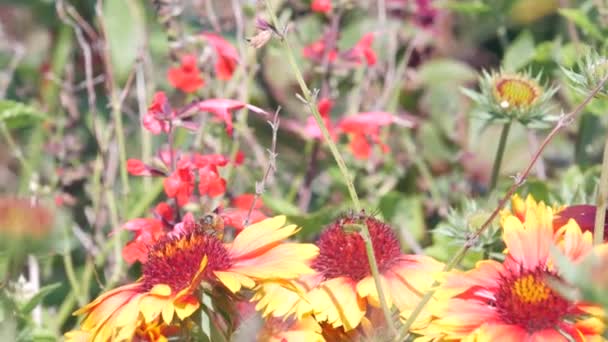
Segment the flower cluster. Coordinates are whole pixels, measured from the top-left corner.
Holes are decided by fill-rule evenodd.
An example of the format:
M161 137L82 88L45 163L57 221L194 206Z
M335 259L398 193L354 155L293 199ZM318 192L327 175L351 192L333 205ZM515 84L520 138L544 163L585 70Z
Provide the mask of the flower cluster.
M343 65L348 67L361 65L364 63L369 66L372 66L376 64L377 58L375 51L371 48L374 41L374 33L368 33L362 36L360 40L355 45L349 49L344 51L339 51L337 47L330 48L326 42L328 39L327 35L332 33L327 33L326 36L323 36L318 40L304 47L303 52L303 56L315 63L322 63L326 57L330 63L334 64L339 62Z
M229 42L219 35L209 32L204 32L200 34L201 40L205 41L214 51L215 65L215 75L217 79L225 81L231 79L239 61L239 57L236 49ZM197 56L193 54L184 54L181 58L180 64L169 69L167 73L167 78L170 84L175 88L187 93L194 93L204 86L205 82L201 75L201 71L198 66L199 62Z
M510 341L525 340L551 341L588 340L598 339L604 328L598 316L600 310L592 305L567 299L555 290L550 280L559 279L563 271L558 266L550 249L555 248L573 262L579 262L592 250L591 232L581 230L577 221L571 219L566 222L555 219L553 209L528 197L525 202L515 196L512 211L503 213L501 222L506 249L503 262L488 260L479 262L475 268L467 272L454 271L447 275L445 281L435 296L438 300L431 305L432 319L431 324L417 332L428 338L446 340L472 340L487 341L506 340Z

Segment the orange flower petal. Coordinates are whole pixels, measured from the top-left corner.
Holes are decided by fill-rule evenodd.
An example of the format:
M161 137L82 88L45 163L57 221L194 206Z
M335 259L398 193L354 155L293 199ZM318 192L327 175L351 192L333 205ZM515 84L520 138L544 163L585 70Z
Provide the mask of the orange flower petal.
M358 282L356 286L356 290L358 295L363 298L366 298L370 304L380 308L380 302L374 278L372 276L368 276ZM380 275L380 279L382 286L383 291L388 307L392 307L393 303L392 296L388 286L387 281L384 276Z
M197 298L193 296L186 296L178 299L174 302L175 312L180 319L182 320L188 317L201 306ZM169 323L171 322L166 322Z
M297 232L300 229L294 225L283 226L286 222L286 217L282 215L271 218L269 218L249 226L242 230L228 247L231 257L236 260L260 254L278 244L283 240Z
M235 293L239 291L241 287L252 288L255 286L255 282L250 278L244 275L238 273L225 271L215 271L214 274L231 292Z
M576 261L581 259L589 253L593 247L592 234L591 232L582 232L575 220L570 219L567 224L560 228L557 234L563 234L563 241L561 245L565 255L569 257L570 260Z
M546 263L549 256L549 252L553 239L553 232L551 223L547 226L542 224L540 219L532 213L528 212L526 216L525 228L521 221L514 216L510 216L505 219L503 227L504 231L503 236L509 255L526 269L532 269L538 265Z
M158 296L150 293L142 298L139 305L140 311L144 317L145 322L149 323L156 319L161 313L166 305L172 305L170 298L165 296Z
M234 263L230 269L231 271L241 273L249 277L266 279L271 278L289 279L298 277L303 274L311 274L315 272L306 264L318 254L319 248L312 244L286 243L275 247L258 256L253 256L247 259L242 258Z
M519 327L515 325L499 324L485 324L480 327L476 333L476 337L475 341L484 342L500 342L523 341L534 341L529 339L528 338L528 333L524 329ZM553 340L544 340L547 341L555 341Z
M365 302L357 296L356 289L356 284L351 279L344 277L340 277L325 281L309 293L309 298L318 321L326 321L335 328L339 327L343 327L345 331L352 330L358 326L365 314Z

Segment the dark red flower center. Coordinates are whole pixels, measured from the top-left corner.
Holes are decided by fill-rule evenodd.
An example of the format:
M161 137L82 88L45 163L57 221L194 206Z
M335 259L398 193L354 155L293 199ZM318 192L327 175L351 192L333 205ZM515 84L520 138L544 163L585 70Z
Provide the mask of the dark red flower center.
M320 250L319 254L313 263L312 268L323 274L325 279L345 276L358 281L371 274L364 242L360 234L355 232L347 232L343 229L345 225L354 224L367 225L370 233L376 259L380 272L384 272L400 259L401 254L399 242L390 226L372 217L364 216L360 218L351 216L339 219L328 227L321 235L317 243Z
M149 248L147 261L143 266L143 277L144 289L149 290L157 284L165 284L170 286L173 294L189 286L199 269L200 264L204 257L207 256L207 263L202 280L214 280L213 271L224 270L228 269L232 263L227 251L222 242L214 236L197 230L183 235L173 236L166 235Z
M517 325L531 332L554 327L564 320L566 316L575 312L574 305L559 295L546 283L545 278L556 275L549 271L544 266L533 270L514 272L501 276L501 283L496 295L494 304L502 320L507 323Z

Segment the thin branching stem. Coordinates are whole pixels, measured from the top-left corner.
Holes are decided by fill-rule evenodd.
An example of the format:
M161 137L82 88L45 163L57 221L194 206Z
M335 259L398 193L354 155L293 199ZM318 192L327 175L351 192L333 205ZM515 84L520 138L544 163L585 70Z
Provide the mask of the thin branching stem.
M481 234L487 229L518 188L525 183L525 182L535 164L542 154L545 149L559 131L571 123L575 118L587 105L604 85L608 79L608 75L601 80L597 87L570 113L562 115L552 130L545 138L524 170L516 176L514 182L499 202L498 205L477 231L468 238L462 246L444 267L443 272L447 272L453 269L464 257L470 248L472 248ZM424 294L420 301L402 327L396 341L404 341L412 325L432 297L440 283L435 281L428 292Z
M333 156L341 172L348 189L355 211L360 212L362 208L356 190L354 186L353 179L328 130L319 112L315 102L315 94L308 88L295 58L291 44L284 33L280 38L289 63L301 90L305 102L308 107L321 131L325 141L328 145ZM369 230L366 225L360 232L365 243L367 256L371 271L378 294L383 313L388 327L394 336L396 332L395 328L392 323L392 316L381 283L380 277ZM286 32L281 26L269 0L265 0L267 11L275 28L280 32Z
M277 137L279 126L280 121L278 117L280 111L279 107L275 112L272 122L268 121L268 123L272 129L272 140L271 147L267 151L269 155L269 159L268 164L263 177L261 181L256 183L255 194L246 216L243 222L243 226L247 226L249 223L251 215L255 207L257 201L265 191L267 182L270 177L276 170L276 162L277 152L276 154Z

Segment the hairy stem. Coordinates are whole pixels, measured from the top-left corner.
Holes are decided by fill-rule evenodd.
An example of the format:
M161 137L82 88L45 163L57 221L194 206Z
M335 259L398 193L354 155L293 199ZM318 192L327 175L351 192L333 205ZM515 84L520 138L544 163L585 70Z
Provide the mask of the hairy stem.
M361 211L362 207L357 194L353 183L353 179L330 134L324 123L316 105L314 96L306 84L295 58L292 47L287 37L281 36L281 43L287 56L288 61L300 87L304 99L321 131L325 141L328 145L333 156L342 174L350 195L354 207L357 212ZM390 310L387 304L385 295L381 284L380 277L371 239L367 226L361 230L362 237L365 242L367 255L382 309L386 320L387 325L391 331L395 335L395 327L391 324L392 320ZM270 0L265 0L267 11L272 21L272 23L279 32L287 32L281 28L278 19L272 7Z

